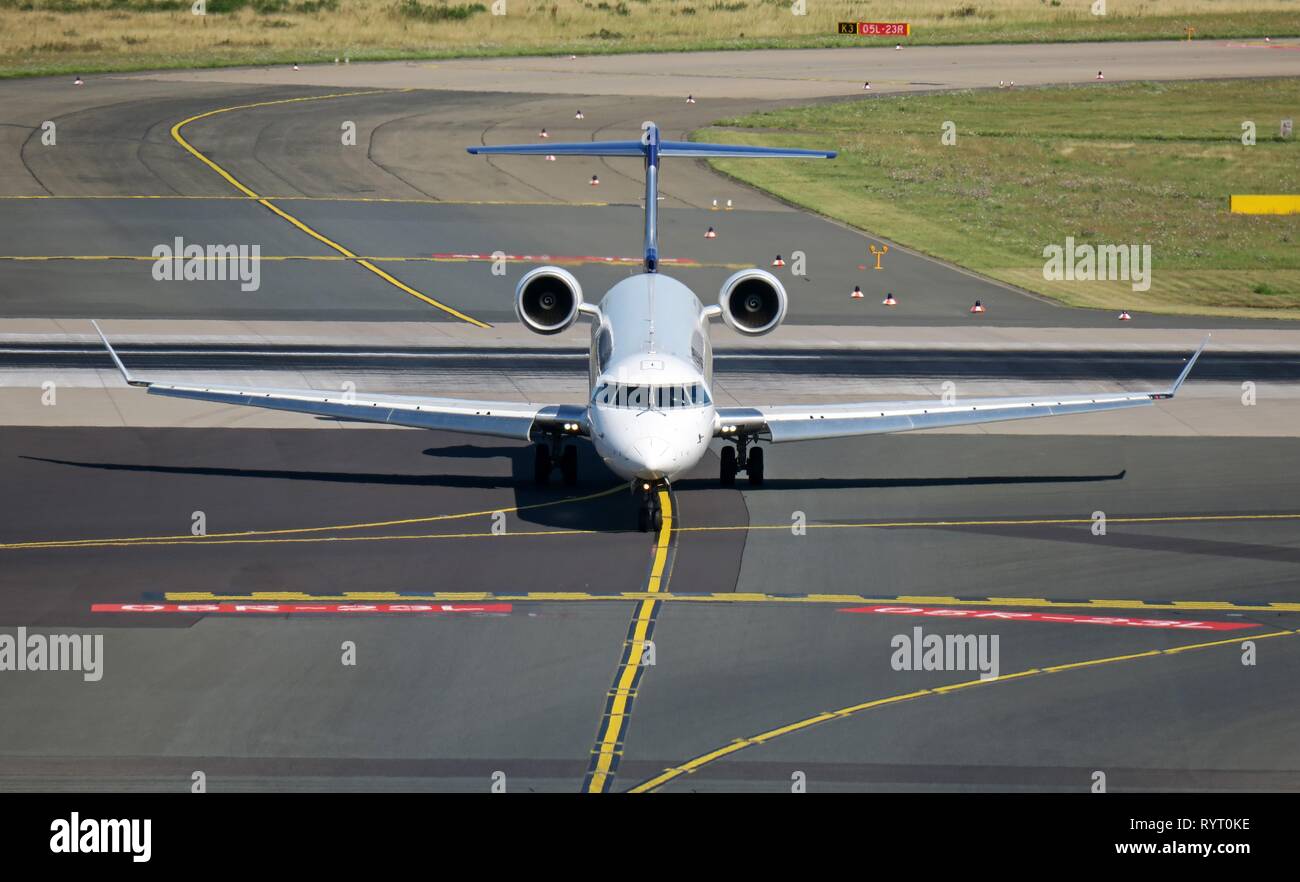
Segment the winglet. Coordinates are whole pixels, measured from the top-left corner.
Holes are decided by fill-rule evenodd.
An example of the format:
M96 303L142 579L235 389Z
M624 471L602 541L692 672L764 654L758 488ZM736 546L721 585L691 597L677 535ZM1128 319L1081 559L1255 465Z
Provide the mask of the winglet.
M123 363L107 338L94 319L90 322L100 337L113 361L127 384L131 386L146 387L151 385L150 381L136 379L132 376Z
M1187 378L1196 362L1206 347L1212 335L1207 334L1201 343L1189 359L1168 391L1163 393L1156 393L1152 395L1152 399L1172 399Z

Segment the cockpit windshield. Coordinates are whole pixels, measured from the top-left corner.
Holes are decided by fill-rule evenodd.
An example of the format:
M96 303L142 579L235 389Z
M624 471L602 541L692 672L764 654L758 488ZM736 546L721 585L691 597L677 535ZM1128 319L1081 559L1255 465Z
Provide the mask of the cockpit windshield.
M594 404L635 409L669 409L698 407L710 404L711 400L702 383L665 384L631 384L602 382L594 390L592 400Z

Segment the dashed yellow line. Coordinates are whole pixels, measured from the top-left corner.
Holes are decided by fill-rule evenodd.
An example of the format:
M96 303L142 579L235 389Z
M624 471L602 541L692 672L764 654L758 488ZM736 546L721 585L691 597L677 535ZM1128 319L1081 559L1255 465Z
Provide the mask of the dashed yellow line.
M1056 673L1107 664L1229 645L1239 645L1246 640L1254 641L1299 634L1296 630L1282 630L1264 634L1220 640L1132 654L1115 656L1041 668L1032 668L987 680L977 679L930 689L923 689L861 703L823 713L746 738L742 738L689 760L635 786L628 792L637 793L653 792L681 776L691 774L722 758L759 744L833 720L853 716L862 712L927 696L942 695L959 690L1046 674Z
M592 760L583 789L590 793L608 792L612 785L636 693L636 687L642 672L641 659L651 637L661 587L665 580L665 570L671 541L673 512L670 494L666 489L658 492L663 515L663 522L656 541L655 551L644 599L637 605L614 684L608 694L596 745L592 751Z
M227 112L292 103L379 94L384 94L382 89L275 100L221 108L194 115L175 124L171 129L171 135L177 143L247 197L257 202L303 232L358 264L404 292L459 319L483 328L489 325L420 292L400 281L368 260L359 257L343 246L333 241L274 204L270 199L261 196L239 181L231 174L188 142L180 131L190 123Z
M273 539L250 537L281 537L299 534L349 531L411 525L489 516L499 512L506 513L527 511L564 504L588 501L607 496L624 489L622 484L608 489L581 496L565 497L527 505L413 518L308 527L214 533L198 536L184 534L173 535L87 539L70 539L6 543L0 544L0 550L99 547L114 547L167 544L246 544L258 542L299 541L315 542L348 539L354 541L370 541L382 539L420 538L461 538L496 535L492 533L456 534L436 534L421 536L355 537L320 537L296 540L279 538ZM557 535L590 532L566 530L501 535Z
M209 592L166 592L166 600L182 602L318 601L323 602L378 601L446 602L457 601L546 602L619 602L652 600L668 602L741 604L826 605L898 604L979 607L1019 607L1069 609L1101 609L1291 613L1300 611L1300 602L1278 602L1263 604L1238 603L1223 601L1153 601L1126 599L1053 600L1022 597L990 598L967 598L904 595L883 597L858 594L675 593L662 591L624 592L597 594L586 592L436 592L406 593L387 591L344 592L335 594L316 594L288 591L270 591L245 594L225 594Z

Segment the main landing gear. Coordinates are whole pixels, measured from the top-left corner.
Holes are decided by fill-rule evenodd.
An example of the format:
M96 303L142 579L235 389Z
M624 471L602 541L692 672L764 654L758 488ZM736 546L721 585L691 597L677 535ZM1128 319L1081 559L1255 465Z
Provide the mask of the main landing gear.
M534 480L538 486L545 486L549 484L552 472L558 467L566 486L576 486L578 469L576 446L572 444L564 445L559 435L535 445Z
M737 473L742 471L746 473L750 485L754 487L762 486L764 479L764 450L756 445L752 450L748 449L752 440L740 435L735 445L727 445L721 450L720 482L723 487L734 486Z
M638 511L638 528L640 532L657 532L662 529L663 517L659 491L663 488L653 482L637 480L633 482L635 490L640 496Z

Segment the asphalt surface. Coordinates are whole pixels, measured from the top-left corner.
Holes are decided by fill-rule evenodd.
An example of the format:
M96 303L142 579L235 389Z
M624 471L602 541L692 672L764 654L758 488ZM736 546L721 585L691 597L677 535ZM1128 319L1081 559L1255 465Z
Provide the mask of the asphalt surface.
M507 613L369 617L90 613L91 603L149 603L192 591L249 598L256 591L327 597L368 592L611 593L642 590L650 549L625 492L564 503L618 484L586 455L579 487L538 491L527 481L527 447L474 444L434 433L187 430L10 429L0 444L0 488L25 504L0 518L0 623L105 633L105 679L90 685L75 675L5 675L0 778L6 787L184 787L193 768L207 771L212 789L488 789L493 771L506 771L511 789L574 790L580 782L631 604L620 600L515 600ZM929 436L771 448L765 488L718 489L713 456L675 489L675 560L665 590L671 594L730 594L737 602L663 602L655 628L656 664L643 675L615 789L624 789L708 750L830 709L969 679L969 674L893 671L889 640L919 625L934 633L998 634L1003 673L1295 628L1300 613L1130 607L1124 603L1293 604L1300 545L1293 521L1248 520L1123 522L1122 518L1296 515L1295 439L967 438ZM1093 769L1109 770L1113 789L1293 789L1300 784L1292 670L1298 637L1261 640L1258 666L1243 667L1238 643L974 688L827 723L710 766L664 789L788 789L792 772L804 771L812 789L1086 789ZM932 595L930 607L995 596L1103 605L1048 611L1252 625L1233 633L1039 621L963 621L846 613L860 603L786 604L745 600L765 594ZM315 528L479 512L451 520L295 534L189 537L193 511L204 510L209 534ZM179 544L30 548L13 543L179 536ZM506 515L507 536L491 536L491 511L533 505ZM341 641L355 641L362 661L353 669L339 664ZM1068 525L987 525L979 521L1077 519ZM1089 530L1093 510L1116 519L1102 538ZM1042 611L1010 600L967 610ZM819 524L902 522L915 526L818 528ZM807 536L788 529L794 511L805 512ZM817 465L842 463L833 477Z
M92 373L104 358L86 344L7 339L0 357L7 393L0 459L0 627L103 632L105 675L0 673L0 789L185 789L202 769L212 790L487 790L501 771L510 790L574 791L586 782L604 740L615 750L610 789L788 791L797 772L812 790L1086 790L1101 769L1113 790L1300 790L1300 726L1294 670L1300 659L1300 543L1295 431L1233 439L1238 394L1196 400L1199 437L1134 436L1136 421L1100 435L921 435L771 447L765 487L718 488L716 451L673 489L674 529L658 541L637 531L630 496L582 444L579 486L534 488L527 446L415 431L200 428L197 418L150 429L110 384L61 390L60 418L91 395L127 427L31 427L49 416L22 386L40 372ZM529 356L522 347L374 349L368 328L396 322L510 321L513 281L540 254L567 259L594 295L631 269L602 259L638 253L640 181L634 163L469 158L465 145L519 141L621 137L654 118L672 138L726 116L814 97L855 95L868 77L879 92L1089 79L1102 66L1110 79L1289 74L1297 54L1210 44L943 48L902 51L674 55L672 77L651 57L366 65L286 70L210 71L0 84L0 318L333 321L365 341L292 356L283 344L124 344L130 363L154 371L400 373L453 379L500 368L581 384L576 349ZM991 331L1115 327L1113 314L1064 309L895 247L873 271L866 237L782 205L689 162L664 170L662 251L705 301L733 268L806 252L808 277L786 275L794 327L962 325L979 298ZM898 345L869 351L735 350L718 371L789 386L924 375L1010 382L1163 380L1182 358L1170 349L998 348L978 352ZM186 240L261 246L261 289L155 282L148 257L179 234ZM912 632L998 636L1003 680L941 692L978 674L894 670L891 641ZM267 600L452 603L429 613L97 612L91 605ZM1208 354L1202 380L1266 379L1261 413L1295 381L1294 347ZM651 627L655 663L640 666L619 738L605 732L638 621ZM495 276L487 262L454 256L499 251L522 257ZM1207 320L1141 317L1142 328L1204 328ZM247 104L184 125L182 135L218 169L185 150L171 128L192 116ZM649 605L619 596L654 585L664 598ZM40 144L42 121L58 123L58 146ZM355 122L359 147L342 146L339 130ZM1257 664L1241 663L1245 639L1257 640ZM876 304L886 289L900 299L886 314ZM357 665L341 664L345 642L356 646ZM847 297L857 283L874 311ZM199 511L209 535L191 535Z

